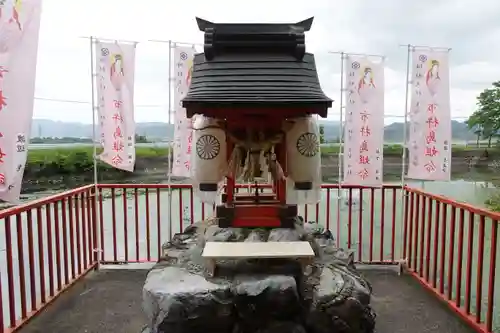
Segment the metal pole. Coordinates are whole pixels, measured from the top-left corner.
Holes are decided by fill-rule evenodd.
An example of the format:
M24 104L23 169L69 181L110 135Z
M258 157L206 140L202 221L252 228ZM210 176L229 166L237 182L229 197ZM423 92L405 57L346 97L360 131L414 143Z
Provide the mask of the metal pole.
M119 43L117 42L124 43L137 44L140 42L136 41L127 40L117 39L106 38L96 37L92 36L92 37L85 36L81 36L78 38L88 39L92 39L95 41L99 41L112 42Z
M168 76L168 85L169 89L168 98L168 122L170 125L171 121L171 90L170 90L172 86L171 82L172 76L172 56L171 52L172 46L170 40L168 43L168 50L169 48L168 55L168 63L169 67Z
M191 45L196 46L204 46L204 44L202 43L195 43L183 42L168 40L156 40L152 39L154 40L148 40L148 42L157 43L167 43L170 45L176 45L187 46Z
M93 151L94 193L94 226L96 229L96 247L93 251L97 253L96 259L97 263L96 269L99 269L100 265L102 251L100 241L100 226L97 220L98 194L98 180L97 157L97 146L96 142L97 138L96 127L97 119L98 105L96 105L95 90L95 79L97 75L95 72L94 55L94 39L91 35L90 40L90 59L91 69L92 109L92 125L93 123L92 132Z
M172 168L173 148L174 142L173 137L170 145L169 143L168 158L168 207L169 211L168 234L168 238L170 242L172 233L172 191L171 182ZM173 67L172 64L172 42L170 41L168 42L169 48L169 54L168 61L169 65L168 86L168 120L170 125L171 121L172 103L172 74ZM175 132L175 116L174 118L174 134Z
M413 50L418 49L424 49L439 50L443 51L445 50L450 51L453 49L448 47L431 46L415 45L411 45L411 46Z
M403 229L405 213L405 207L404 203L406 194L404 189L405 185L405 171L406 167L407 147L407 137L408 115L409 111L408 108L409 96L410 74L410 60L412 47L410 43L407 46L407 54L406 77L405 104L404 113L403 143L402 161L401 182L402 190L401 191L402 205L400 221L401 248L400 246L401 256L403 252L404 240L402 240L403 234ZM407 258L402 258L405 260Z
M385 58L385 55L375 54L357 53L350 52L336 51L330 51L327 53L333 54L337 54L355 56L371 57L380 58Z
M337 209L337 247L340 247L340 234L341 212L341 197L342 186L341 184L342 176L343 152L343 111L344 79L344 67L345 53L341 51L341 75L340 90L339 109L340 113L339 136L339 141L338 164L338 186Z
M410 66L411 46L409 43L407 46L407 54L406 77L406 81L405 100L404 117L403 140L402 162L401 181L404 187L405 171L406 166L407 144L407 136L408 114L409 91L410 79Z

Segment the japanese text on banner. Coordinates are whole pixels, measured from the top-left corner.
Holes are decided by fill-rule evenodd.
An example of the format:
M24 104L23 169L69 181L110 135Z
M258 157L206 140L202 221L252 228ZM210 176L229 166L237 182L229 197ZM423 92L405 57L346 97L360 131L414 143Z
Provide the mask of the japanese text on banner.
M384 70L383 63L375 63L364 57L357 57L347 56L346 62L346 104L345 109L346 117L344 131L344 178L343 183L352 185L381 186L383 179L383 173L382 169L383 161L384 105Z
M0 200L12 203L19 203L23 175L27 157L27 149L33 114L37 56L41 9L41 0L26 0L21 2L13 1L0 3L0 24L1 28L0 35Z
M192 125L192 120L186 118L186 111L182 106L182 100L187 93L191 80L193 65L193 59L195 51L194 47L180 47L176 46L174 49L174 113L174 132L172 176L189 177L190 175L192 143L193 136Z
M410 117L409 149L409 158L408 177L412 179L449 181L451 174L450 170L451 152L451 119L449 89L449 82L448 51L437 51L429 50L417 51L413 50L413 69Z
M135 44L106 43L98 41L96 45L97 67L97 81L98 113L100 133L100 142L104 150L99 156L100 160L116 168L132 172L135 164L135 136L134 103L133 99L134 91L135 51Z

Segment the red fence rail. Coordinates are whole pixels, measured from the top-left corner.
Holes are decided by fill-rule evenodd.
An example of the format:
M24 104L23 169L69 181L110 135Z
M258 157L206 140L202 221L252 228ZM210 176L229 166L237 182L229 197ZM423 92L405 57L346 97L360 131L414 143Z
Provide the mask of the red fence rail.
M4 237L1 243L0 263L0 315L0 331L5 332L15 331L51 302L61 293L96 266L98 257L94 251L97 234L94 227L95 213L94 186L85 186L70 191L15 207L0 211L0 231Z
M101 260L105 263L155 262L159 259L162 244L170 238L167 228L170 212L168 206L169 195L172 195L172 227L173 233L179 232L194 222L213 216L213 206L196 201L191 185L175 185L170 188L167 184L109 184L99 186L99 209L100 239L102 246ZM388 185L381 188L345 187L339 192L338 185L322 185L324 191L321 203L314 205L303 205L298 209L306 221L316 221L327 229L331 230L340 247L355 250L357 261L367 263L392 263L400 259L402 223L397 223L402 215L402 206L397 204L397 199L401 199L400 186ZM238 188L241 192L249 187L239 184ZM337 208L340 202L340 220Z
M418 281L442 300L461 317L479 332L500 331L500 295L498 291L500 280L496 271L500 265L500 261L497 253L500 248L498 233L500 214L449 199L445 197L428 193L418 189L406 188L405 205L406 214L403 234L404 244L403 256L406 258L409 271Z
M98 186L96 199L94 185L86 186L0 212L0 250L0 324L0 332L14 332L63 292L101 262L110 263L154 262L161 256L161 246L171 237L167 223L171 223L173 233L181 231L191 223L212 216L214 207L196 201L191 185L143 184L112 184ZM405 188L404 197L399 186L385 186L379 189L356 187L345 187L339 190L337 185L323 185L323 196L320 204L299 207L300 213L306 221L316 221L332 232L339 246L355 250L357 262L389 264L406 260L410 274L445 302L479 332L492 332L500 326L498 319L498 274L499 256L498 223L500 215L412 188ZM244 191L247 186L239 186L239 191Z

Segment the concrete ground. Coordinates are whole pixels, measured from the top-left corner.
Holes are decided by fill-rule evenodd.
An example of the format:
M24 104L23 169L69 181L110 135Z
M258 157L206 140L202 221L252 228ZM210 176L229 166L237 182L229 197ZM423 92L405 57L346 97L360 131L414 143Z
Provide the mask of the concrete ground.
M132 270L104 269L90 275L70 289L37 317L20 330L21 333L116 333L140 333L147 323L141 308L142 297L141 293L147 270ZM376 333L469 333L473 332L409 276L398 276L395 272L387 271L363 271L363 274L372 282L374 295L372 303L377 315Z

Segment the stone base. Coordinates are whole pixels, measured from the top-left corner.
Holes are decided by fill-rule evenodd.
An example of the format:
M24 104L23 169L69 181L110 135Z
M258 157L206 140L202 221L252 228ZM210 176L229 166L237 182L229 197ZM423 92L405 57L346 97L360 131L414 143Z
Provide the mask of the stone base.
M145 333L329 333L373 333L375 324L375 315L370 306L371 286L354 268L352 255L334 247L334 242L329 231L323 232L309 224L305 225L298 220L294 229L277 229L269 230L220 228L205 221L188 227L183 233L177 234L163 248L163 257L149 273L143 289L143 306L149 322ZM310 241L316 255L314 262L302 273L299 263L294 260L258 259L217 261L218 268L216 277L212 278L207 275L201 255L205 241L305 241Z

